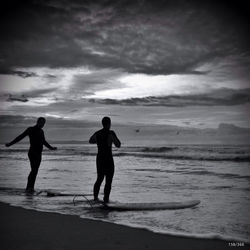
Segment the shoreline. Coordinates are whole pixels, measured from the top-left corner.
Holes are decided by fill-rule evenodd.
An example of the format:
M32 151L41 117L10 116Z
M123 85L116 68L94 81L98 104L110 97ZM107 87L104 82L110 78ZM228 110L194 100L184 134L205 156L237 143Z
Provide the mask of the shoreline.
M1 226L0 225L1 245L1 249L5 250L20 249L31 250L35 249L39 250L42 249L47 250L51 249L55 250L68 249L107 250L117 249L121 250L126 249L142 250L151 249L162 250L169 249L174 250L181 249L214 250L230 249L229 243L238 243L217 239L206 239L192 238L155 233L146 229L135 228L97 220L85 219L72 215L64 215L56 213L46 212L42 212L34 210L30 210L20 207L16 207L0 202ZM249 249L249 245L245 245L244 249Z

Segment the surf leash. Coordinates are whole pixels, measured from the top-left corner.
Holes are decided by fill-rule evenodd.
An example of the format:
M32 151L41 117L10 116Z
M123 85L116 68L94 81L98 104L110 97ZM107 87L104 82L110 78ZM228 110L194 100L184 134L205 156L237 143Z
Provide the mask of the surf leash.
M93 207L91 201L85 196L87 195L82 194L80 195L75 195L73 198L73 203L75 207L75 201L78 196L79 198L79 196L84 198L90 206L92 209Z

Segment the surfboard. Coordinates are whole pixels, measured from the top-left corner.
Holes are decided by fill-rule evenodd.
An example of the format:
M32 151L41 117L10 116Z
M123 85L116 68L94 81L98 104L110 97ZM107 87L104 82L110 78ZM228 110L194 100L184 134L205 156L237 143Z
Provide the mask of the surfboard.
M182 209L189 208L197 206L200 202L199 200L189 200L191 201L175 202L171 202L151 203L129 203L111 202L103 205L103 207L104 209L120 211L139 210L165 210Z
M54 191L50 190L47 190L45 191L48 197L63 196L68 196L70 197L73 196L71 197L76 196L93 196L93 194L76 193L64 192Z

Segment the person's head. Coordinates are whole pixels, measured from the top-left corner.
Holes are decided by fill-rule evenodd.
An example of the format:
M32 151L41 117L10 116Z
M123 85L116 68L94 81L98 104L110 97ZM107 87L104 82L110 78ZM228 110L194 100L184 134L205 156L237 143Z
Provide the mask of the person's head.
M43 117L39 117L37 120L37 124L36 124L39 128L43 128L46 122L46 119Z
M103 128L108 129L110 129L111 125L111 119L108 117L104 117L102 120L102 122Z

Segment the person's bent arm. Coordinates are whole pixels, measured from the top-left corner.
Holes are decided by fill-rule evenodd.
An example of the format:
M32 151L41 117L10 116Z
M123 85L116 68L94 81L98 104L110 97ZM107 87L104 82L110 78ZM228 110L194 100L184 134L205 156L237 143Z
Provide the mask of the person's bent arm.
M51 146L44 138L44 143L43 143L48 149L53 150L57 150L57 147L55 147Z
M96 134L95 133L90 137L89 142L91 144L96 144L97 142L96 138Z
M44 133L42 130L43 136L43 145L47 147L48 149L52 150L56 150L57 148L56 147L52 147L46 140L44 134Z
M28 133L29 129L26 129L23 133L18 136L12 141L10 143L6 143L5 146L8 147L9 147L16 143L20 141L25 137L29 134Z
M116 147L119 148L121 147L121 142L120 141L116 135L114 131L111 131L112 139L113 142Z

